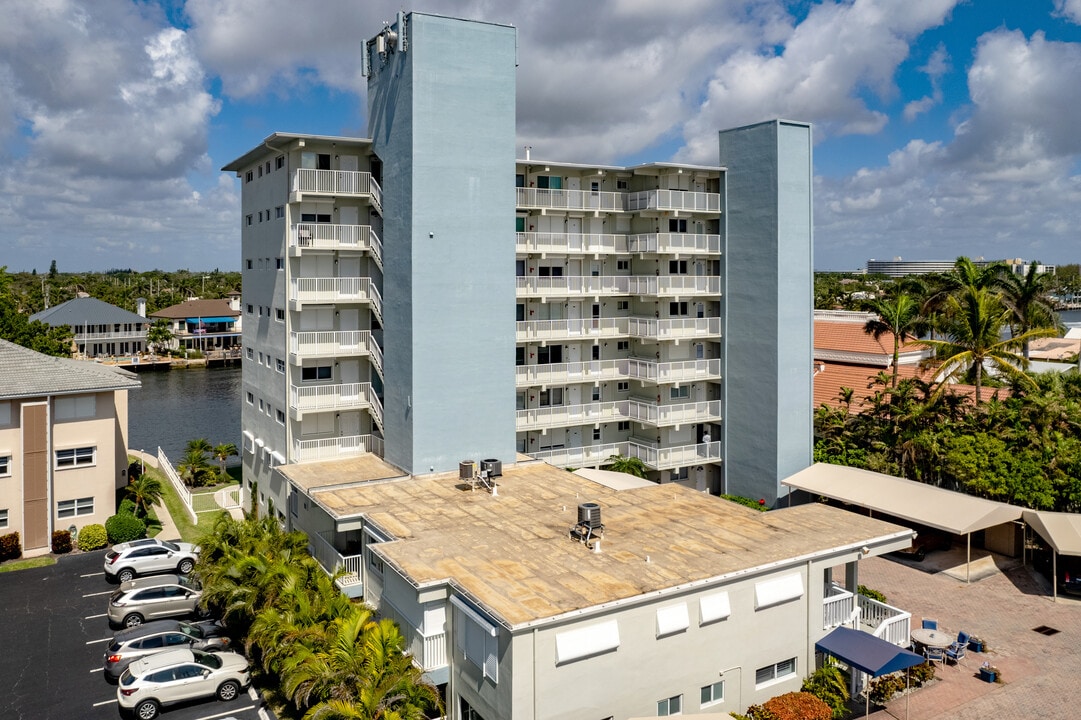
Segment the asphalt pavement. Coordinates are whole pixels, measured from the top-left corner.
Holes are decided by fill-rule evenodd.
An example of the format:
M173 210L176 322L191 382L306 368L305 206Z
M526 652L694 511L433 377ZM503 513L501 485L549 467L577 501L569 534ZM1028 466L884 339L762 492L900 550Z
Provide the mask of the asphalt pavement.
M93 720L119 717L115 685L108 684L102 673L103 654L115 630L110 627L106 614L108 599L117 586L106 580L102 567L104 551L63 556L52 566L0 574L0 606L5 614L0 625L0 677L4 678L5 692L0 693L0 718L7 720ZM214 699L162 709L162 720L267 720L275 716L263 706L253 690L228 704Z

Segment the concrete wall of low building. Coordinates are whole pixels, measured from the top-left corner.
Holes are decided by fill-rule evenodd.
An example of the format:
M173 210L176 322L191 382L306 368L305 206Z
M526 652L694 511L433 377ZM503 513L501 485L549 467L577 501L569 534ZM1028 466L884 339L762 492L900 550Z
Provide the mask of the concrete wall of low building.
M95 416L60 420L55 407L58 398L53 397L49 415L52 419L51 430L52 496L50 509L54 530L67 528L72 525L80 528L93 523L104 523L116 510L116 491L127 483L127 412L126 391L94 393L95 403ZM95 447L95 460L93 465L62 468L57 465L56 454L58 450ZM93 513L59 517L59 502L93 498Z

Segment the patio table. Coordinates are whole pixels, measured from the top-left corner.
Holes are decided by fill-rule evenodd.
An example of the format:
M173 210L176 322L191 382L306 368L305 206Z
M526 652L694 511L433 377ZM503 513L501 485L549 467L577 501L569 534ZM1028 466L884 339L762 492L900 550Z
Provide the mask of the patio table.
M956 639L955 635L940 629L938 630L920 628L911 630L911 638L916 644L928 647L944 649L950 646Z

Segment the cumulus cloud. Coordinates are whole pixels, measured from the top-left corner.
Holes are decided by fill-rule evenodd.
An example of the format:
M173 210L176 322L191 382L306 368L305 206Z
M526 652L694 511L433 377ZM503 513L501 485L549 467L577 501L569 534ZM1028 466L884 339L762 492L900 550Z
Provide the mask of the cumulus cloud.
M918 69L927 75L932 87L932 93L918 100L907 103L904 108L903 113L905 120L910 122L923 113L942 102L943 95L940 85L940 79L950 68L949 57L944 45L940 44L932 54L926 64Z
M1054 7L1057 14L1075 23L1081 24L1081 0L1054 0Z

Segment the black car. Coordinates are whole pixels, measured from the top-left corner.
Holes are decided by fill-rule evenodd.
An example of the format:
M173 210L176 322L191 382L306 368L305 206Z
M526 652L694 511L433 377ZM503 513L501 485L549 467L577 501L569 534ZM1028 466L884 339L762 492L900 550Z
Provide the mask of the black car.
M212 652L228 649L231 642L224 627L218 622L211 620L192 622L165 619L153 621L117 632L104 654L104 674L107 680L116 682L126 667L135 659L166 650L187 648Z

